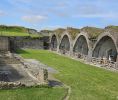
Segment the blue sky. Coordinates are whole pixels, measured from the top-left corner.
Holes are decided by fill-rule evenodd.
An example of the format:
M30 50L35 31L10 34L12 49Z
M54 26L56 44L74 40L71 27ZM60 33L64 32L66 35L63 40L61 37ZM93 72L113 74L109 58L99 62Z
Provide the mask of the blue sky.
M23 26L31 28L34 28L38 30L45 29L54 29L60 27L72 27L81 28L85 26L106 27L104 26L111 25L118 25L118 0L1 0L0 7L0 24L9 25L14 25Z

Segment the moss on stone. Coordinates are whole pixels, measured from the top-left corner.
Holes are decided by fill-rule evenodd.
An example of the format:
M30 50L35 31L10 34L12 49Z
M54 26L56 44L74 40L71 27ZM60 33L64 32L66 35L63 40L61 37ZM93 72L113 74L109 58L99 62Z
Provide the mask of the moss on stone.
M70 27L67 27L67 29L61 28L59 28L53 31L54 32L60 37L61 37L61 36L64 32L65 31L69 32L67 33L73 38L71 39L75 39L75 38L80 32L81 31L87 32L89 36L90 39L94 39L98 37L104 30L104 29L93 27L87 27L89 26L85 27L81 29L74 28Z
M67 31L72 38L73 39L78 35L76 34L80 33L80 29L69 27L66 28L68 29L60 28L59 28L53 31L59 36L60 38L62 34L66 31Z
M71 39L75 39L77 35L81 32L82 32L82 31L87 33L89 37L89 39L95 39L101 34L105 31L108 30L109 32L116 33L118 32L118 26L108 26L103 29L101 28L92 27L86 26L88 27L84 27L80 29L69 27L65 28L67 29L61 28L59 28L52 31L52 33L54 33L58 35L59 37L60 38L62 34L66 31L67 31L67 33L73 38Z
M62 28L57 28L59 29L56 29L52 32L56 33L60 38L61 36L64 32L66 29Z
M105 27L105 30L107 30L114 33L118 32L118 26L114 26L113 25Z
M76 39L74 38L80 33L80 29L68 27L67 30L67 31L72 38L72 39Z
M88 35L90 39L94 39L98 37L104 30L104 29L93 27L87 27L89 26L82 28L81 31L87 32Z

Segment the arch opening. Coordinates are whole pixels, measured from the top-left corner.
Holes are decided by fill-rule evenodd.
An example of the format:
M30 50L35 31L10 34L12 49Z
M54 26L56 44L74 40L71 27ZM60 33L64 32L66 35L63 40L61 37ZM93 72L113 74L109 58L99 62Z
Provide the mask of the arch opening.
M82 56L87 56L88 54L88 49L89 51L87 41L85 37L83 36L79 36L81 37L77 37L79 38L77 39L73 48L73 51L75 55L79 58L84 57Z
M57 49L57 39L55 35L53 35L51 39L51 50L56 51Z
M66 54L70 51L70 44L69 37L66 35L64 35L61 41L59 48L61 52L61 53Z
M117 50L114 42L112 38L108 36L104 36L97 44L93 52L93 57L99 58L103 58L101 59L105 58L109 61L111 61L116 62L117 58Z

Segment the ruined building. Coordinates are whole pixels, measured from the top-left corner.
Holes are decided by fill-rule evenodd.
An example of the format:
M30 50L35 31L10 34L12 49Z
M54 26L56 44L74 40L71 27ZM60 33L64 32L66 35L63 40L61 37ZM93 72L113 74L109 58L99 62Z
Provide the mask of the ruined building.
M111 67L117 69L118 69L118 27L116 26L109 26L104 29L101 29L93 27L85 27L79 30L77 34L73 34L67 29L62 32L57 34L56 32L52 33L50 36L50 46L51 50L58 51L56 52L60 53L71 56L72 58L72 56L77 58L82 59L88 62L92 62L93 64L100 65L106 67Z
M11 88L23 86L30 86L34 85L47 84L48 73L45 65L35 60L31 59L25 59L21 57L21 56L10 52L14 52L15 49L24 48L31 48L31 42L33 47L34 46L34 48L43 49L43 42L42 40L32 39L32 42L31 39L26 39L25 37L19 38L20 37L15 38L11 37L7 37L1 36L0 39L0 88ZM25 41L23 43L23 39L27 41ZM30 43L30 44L28 43L29 41ZM18 42L20 41L21 43ZM39 46L37 45L40 44ZM35 45L33 45L34 43ZM35 44L36 43L38 44Z

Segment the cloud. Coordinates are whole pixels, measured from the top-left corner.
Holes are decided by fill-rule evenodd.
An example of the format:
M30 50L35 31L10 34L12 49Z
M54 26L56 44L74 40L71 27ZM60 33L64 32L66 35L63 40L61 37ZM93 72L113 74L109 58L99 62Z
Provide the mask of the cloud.
M104 18L111 19L109 18L114 19L118 18L118 14L112 14L108 13L110 14L90 14L86 15L88 14L75 15L72 17L76 17L77 19L77 17L82 18Z
M18 9L26 9L30 7L31 5L32 7L33 2L32 4L33 0L7 0L7 1L12 7L13 8L17 10Z
M4 11L0 10L0 16L4 16L6 13Z
M9 2L13 4L24 3L30 3L34 0L8 0Z
M100 5L96 3L91 3L93 4L87 3L89 4L83 3L85 4L78 4L74 9L75 12L74 13L72 16L72 17L87 18L105 18L109 19L112 18L113 19L118 18L118 13L116 13L116 9L115 8L111 10L112 9L108 9L108 7L106 5L102 6L104 5Z
M36 15L33 15L29 16L23 16L22 19L23 20L30 23L38 23L46 20L48 18L46 16Z
M100 6L91 4L87 4L83 5L80 5L77 9L80 14L86 14L87 15L92 14L96 14L103 13L104 12L104 8L103 10Z

